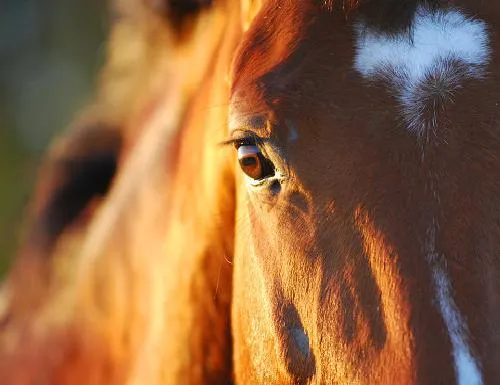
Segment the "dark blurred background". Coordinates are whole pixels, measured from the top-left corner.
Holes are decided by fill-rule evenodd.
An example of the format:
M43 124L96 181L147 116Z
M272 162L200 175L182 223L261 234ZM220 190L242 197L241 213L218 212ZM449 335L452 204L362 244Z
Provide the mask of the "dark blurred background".
M109 26L106 0L0 0L0 276L4 273L19 241L19 235L24 209L28 201L42 154L52 138L69 124L73 116L91 100L96 86L96 76L105 56L105 37Z

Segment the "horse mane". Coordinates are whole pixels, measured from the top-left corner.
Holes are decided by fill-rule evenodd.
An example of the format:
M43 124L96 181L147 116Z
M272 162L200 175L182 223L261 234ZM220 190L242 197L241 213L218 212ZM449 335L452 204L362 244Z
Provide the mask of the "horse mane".
M0 290L0 371L6 374L5 383L16 383L30 377L43 375L50 383L87 384L155 384L162 375L159 364L168 356L169 341L163 341L166 315L165 297L169 294L167 270L165 266L165 239L169 209L169 186L175 161L177 141L191 99L210 72L212 62L230 18L220 18L223 12L233 12L237 7L220 2L218 12L208 12L209 2L203 2L198 16L195 5L171 9L176 15L159 13L145 1L114 0L116 16L111 32L106 63L101 73L101 82L95 104L87 109L49 150L39 173L37 186L29 208L25 235L14 264ZM185 67L192 62L197 67L179 74L174 70ZM197 24L196 17L205 18L203 31ZM86 172L78 172L80 165ZM199 45L202 38L207 44Z

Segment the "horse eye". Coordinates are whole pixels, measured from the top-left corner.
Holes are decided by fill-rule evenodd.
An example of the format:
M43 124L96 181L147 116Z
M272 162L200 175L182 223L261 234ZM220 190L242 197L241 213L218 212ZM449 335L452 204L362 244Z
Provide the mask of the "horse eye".
M273 163L263 155L258 146L252 145L242 145L238 147L238 161L243 172L249 177L255 180L260 180L271 177L275 174Z

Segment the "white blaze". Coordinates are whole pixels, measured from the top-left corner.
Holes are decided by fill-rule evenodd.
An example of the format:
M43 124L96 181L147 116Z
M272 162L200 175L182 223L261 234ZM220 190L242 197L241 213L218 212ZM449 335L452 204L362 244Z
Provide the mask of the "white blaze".
M453 351L452 351L458 385L483 385L482 375L478 364L472 353L468 343L468 327L454 300L450 281L446 273L443 257L437 253L435 245L435 232L436 226L434 223L427 234L426 248L427 258L432 270L432 277L436 296L437 304L447 329L451 342Z
M425 121L424 110L433 91L421 86L432 77L439 79L446 87L435 92L453 93L464 77L481 78L490 59L490 51L488 34L485 22L479 19L467 17L458 10L441 10L433 11L421 6L415 14L411 30L394 35L381 32L371 28L363 23L358 23L355 28L356 40L354 67L364 78L370 80L381 79L386 81L399 103L407 129L418 134L429 124L433 124L432 117L430 122ZM459 385L483 385L483 380L479 365L468 343L468 327L454 300L452 286L446 271L444 257L436 251L436 224L433 223L427 235L426 249L427 259L432 271L432 279L436 297L436 302L450 338L456 376ZM465 68L458 72L455 63Z

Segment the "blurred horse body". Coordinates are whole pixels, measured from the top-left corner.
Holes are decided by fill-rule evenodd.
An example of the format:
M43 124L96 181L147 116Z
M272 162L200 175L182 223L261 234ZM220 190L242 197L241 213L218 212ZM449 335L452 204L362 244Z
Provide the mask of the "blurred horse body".
M98 99L48 153L30 209L25 240L0 296L0 371L6 384L280 384L493 384L499 378L500 272L500 184L495 175L500 165L498 58L494 51L500 7L482 2L425 0L299 1L114 0L115 18Z

